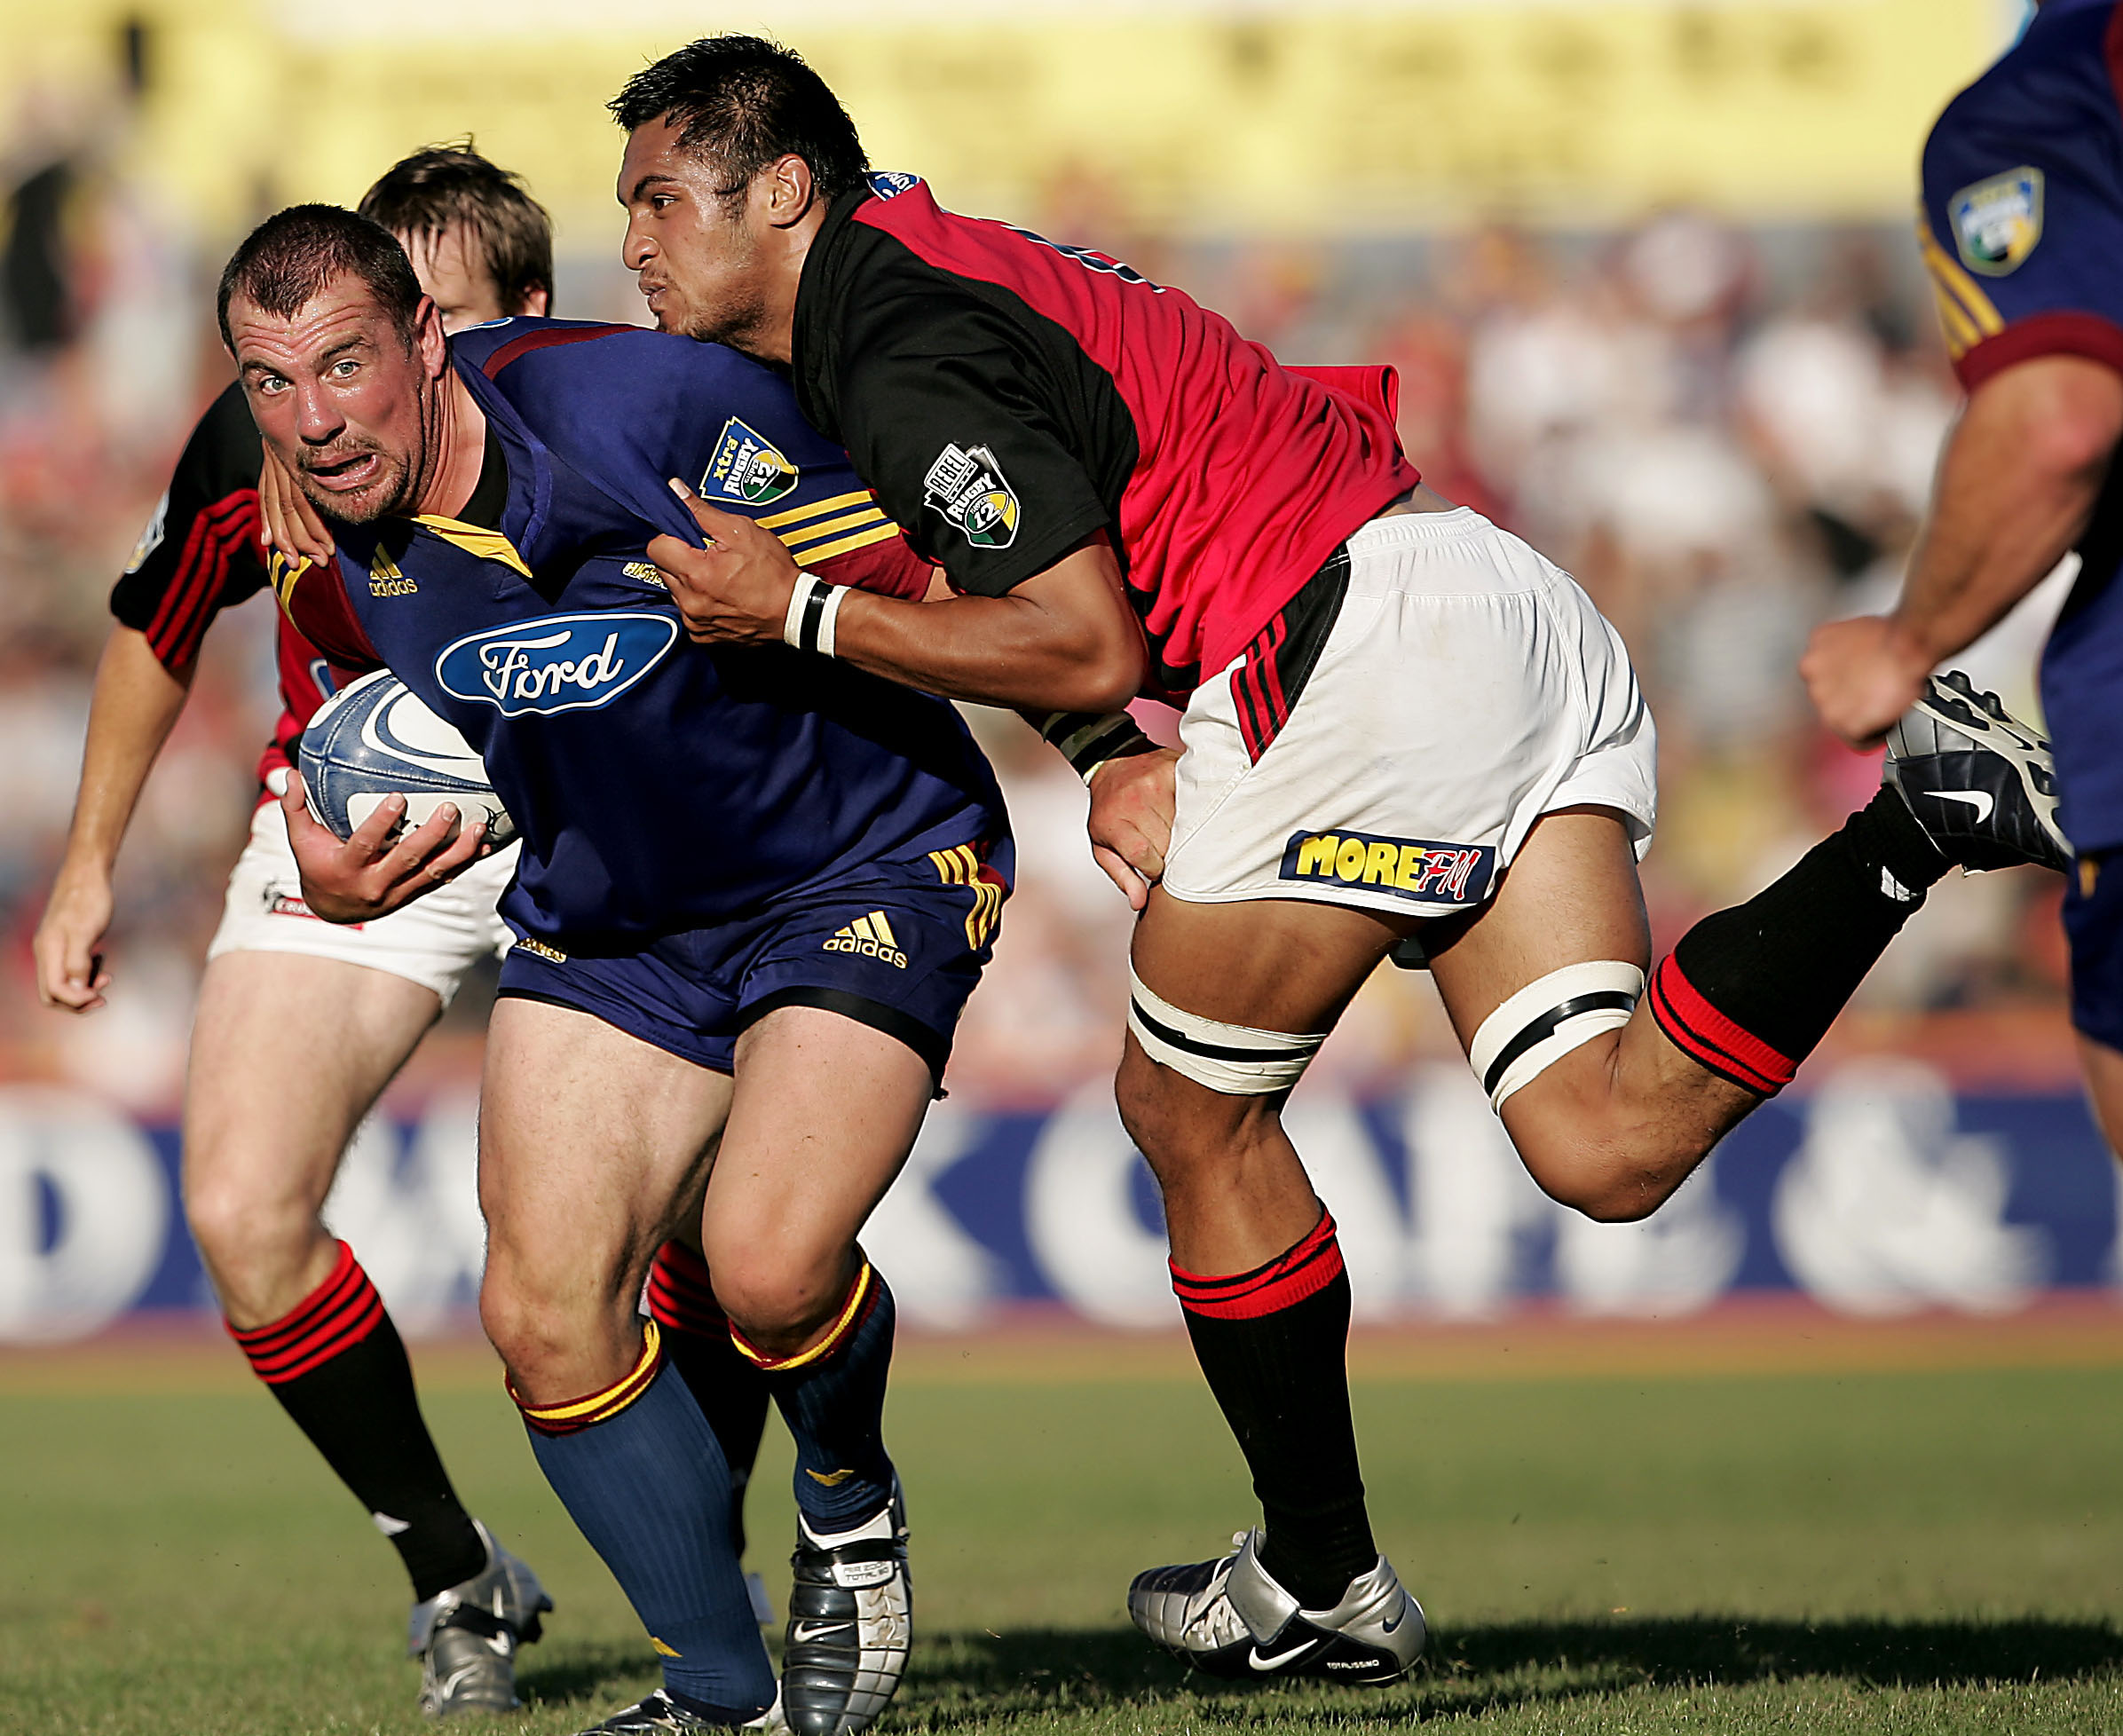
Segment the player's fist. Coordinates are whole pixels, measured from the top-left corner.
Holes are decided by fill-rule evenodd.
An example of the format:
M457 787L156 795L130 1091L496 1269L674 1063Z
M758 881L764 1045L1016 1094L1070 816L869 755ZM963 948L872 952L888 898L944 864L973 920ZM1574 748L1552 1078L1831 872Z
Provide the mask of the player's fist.
M1823 723L1854 746L1875 746L1885 732L1918 698L1934 660L1901 629L1892 617L1870 616L1826 623L1815 630L1798 668Z
M1144 906L1148 888L1162 876L1170 844L1174 814L1177 751L1161 748L1105 761L1092 773L1087 827L1095 860L1138 911Z
M103 1006L110 977L103 969L99 948L112 916L113 900L108 872L69 864L62 865L33 943L40 998L45 1006L83 1014Z
M696 549L675 536L659 536L647 546L647 556L661 572L691 638L701 643L779 643L800 569L781 541L745 516L722 512L706 503L677 478L668 485L686 505L708 546Z
M357 923L385 915L451 880L487 853L484 824L462 825L454 804L443 804L419 827L399 832L406 805L403 796L389 795L349 838L342 841L309 813L300 774L290 770L288 789L281 800L290 846L297 861L304 901L314 916L336 923Z

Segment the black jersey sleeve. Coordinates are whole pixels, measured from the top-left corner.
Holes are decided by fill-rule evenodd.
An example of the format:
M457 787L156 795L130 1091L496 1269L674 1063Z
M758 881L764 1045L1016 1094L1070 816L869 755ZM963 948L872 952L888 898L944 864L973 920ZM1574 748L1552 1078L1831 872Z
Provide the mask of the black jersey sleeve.
M1111 511L1067 443L1036 348L1006 311L915 261L895 270L887 293L851 299L840 343L839 420L848 454L887 512L909 531L915 548L963 592L1000 596L1056 562L1088 535L1111 524Z
M120 622L143 633L158 659L170 668L184 668L195 659L207 627L219 610L249 597L265 585L256 490L262 448L240 386L232 383L208 408L183 450L165 493L110 597L111 612Z

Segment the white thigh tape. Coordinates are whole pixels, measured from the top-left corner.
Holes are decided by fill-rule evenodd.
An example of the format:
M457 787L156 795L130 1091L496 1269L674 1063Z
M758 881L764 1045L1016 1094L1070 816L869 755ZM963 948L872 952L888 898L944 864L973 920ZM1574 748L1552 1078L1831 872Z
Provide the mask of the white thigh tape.
M1543 976L1508 998L1479 1028L1469 1048L1469 1061L1496 1109L1557 1061L1596 1036L1626 1023L1645 990L1646 978L1639 967L1620 961L1591 961L1567 967Z
M1128 1023L1148 1056L1215 1092L1230 1095L1263 1095L1288 1090L1298 1082L1327 1034L1290 1034L1221 1023L1180 1010L1148 990L1132 972Z

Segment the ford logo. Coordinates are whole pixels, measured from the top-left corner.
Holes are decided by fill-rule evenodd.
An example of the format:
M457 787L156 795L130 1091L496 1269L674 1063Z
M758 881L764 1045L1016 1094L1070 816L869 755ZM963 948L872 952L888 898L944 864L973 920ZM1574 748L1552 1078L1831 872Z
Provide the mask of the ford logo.
M679 637L676 620L662 614L603 612L546 617L468 635L448 645L435 659L436 676L445 691L462 699L491 703L505 715L548 714L604 706L643 678L662 659Z

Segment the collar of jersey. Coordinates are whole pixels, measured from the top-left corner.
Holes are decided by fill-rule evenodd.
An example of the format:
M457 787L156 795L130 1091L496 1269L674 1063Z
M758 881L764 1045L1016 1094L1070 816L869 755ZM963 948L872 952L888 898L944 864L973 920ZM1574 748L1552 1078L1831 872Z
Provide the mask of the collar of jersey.
M530 568L506 533L435 515L416 515L413 521L446 541L483 560L495 561L509 567L528 580L533 576Z

